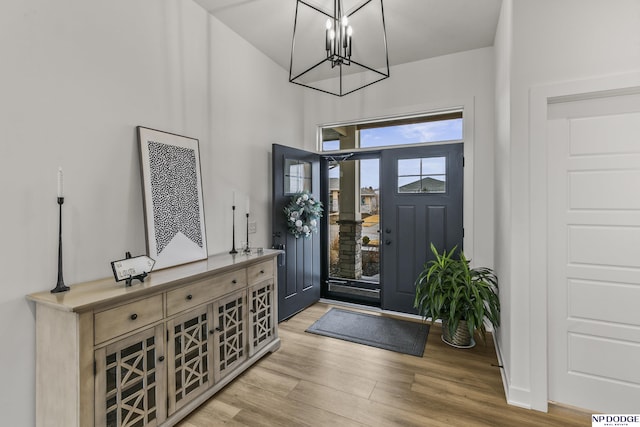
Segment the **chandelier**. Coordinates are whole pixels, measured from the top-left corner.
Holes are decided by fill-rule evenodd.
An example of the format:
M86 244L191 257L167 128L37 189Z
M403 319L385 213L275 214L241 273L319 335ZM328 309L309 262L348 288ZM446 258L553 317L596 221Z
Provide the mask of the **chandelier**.
M323 10L319 5L311 4L309 0L296 0L296 10L293 30L289 82L341 97L390 77L384 14L382 0L352 1L353 5L348 12L344 7L343 0L331 0L333 7L332 11Z

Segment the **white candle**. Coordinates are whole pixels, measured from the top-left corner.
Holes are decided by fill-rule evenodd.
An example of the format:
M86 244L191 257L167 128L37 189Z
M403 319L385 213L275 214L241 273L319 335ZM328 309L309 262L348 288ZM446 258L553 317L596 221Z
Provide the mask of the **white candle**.
M246 213L249 214L250 212L250 199L248 196L246 199Z
M59 167L57 177L57 197L62 199L63 195L63 172L61 167Z
M236 202L236 194L235 189L232 193L232 206L234 206L235 208Z

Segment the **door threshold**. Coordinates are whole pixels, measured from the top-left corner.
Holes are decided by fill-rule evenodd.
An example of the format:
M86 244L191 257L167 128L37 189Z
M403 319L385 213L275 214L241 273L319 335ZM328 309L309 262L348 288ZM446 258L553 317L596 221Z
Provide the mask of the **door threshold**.
M378 313L384 314L396 317L404 318L414 320L422 320L422 316L418 315L388 310L383 310L382 308L363 304L360 304L337 300L325 298L321 298L319 302L332 305L348 307ZM440 320L438 320L434 323L440 323Z
M369 298L376 301L380 301L380 289L371 289L363 287L351 286L346 285L332 282L333 281L328 281L328 291L331 292L339 293L357 296Z

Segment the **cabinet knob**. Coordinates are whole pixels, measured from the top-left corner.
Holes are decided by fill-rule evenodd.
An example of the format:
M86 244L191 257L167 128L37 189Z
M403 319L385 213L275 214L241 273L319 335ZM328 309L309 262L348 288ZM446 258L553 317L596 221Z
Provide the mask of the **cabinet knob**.
M260 273L263 274L265 273L264 270L260 270Z
M131 313L130 319L132 320L136 320L138 317L139 316L135 313L133 313L132 315Z
M232 284L236 284L237 282L236 278L235 280L234 278L232 281Z
M164 356L160 356L158 359L159 362L163 362L165 359L165 357Z
M190 294L186 296L187 301L188 300L192 300L193 298L192 294Z
M212 335L215 333L214 330L210 330L209 333Z

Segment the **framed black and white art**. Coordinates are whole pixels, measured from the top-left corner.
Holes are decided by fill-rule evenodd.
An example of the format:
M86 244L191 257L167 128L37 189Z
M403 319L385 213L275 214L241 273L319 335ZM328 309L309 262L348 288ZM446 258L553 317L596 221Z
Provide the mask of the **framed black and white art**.
M204 217L202 184L199 151L199 141L192 138L138 126L138 135L142 176L145 224L148 256L156 260L155 270L208 258L207 248Z

